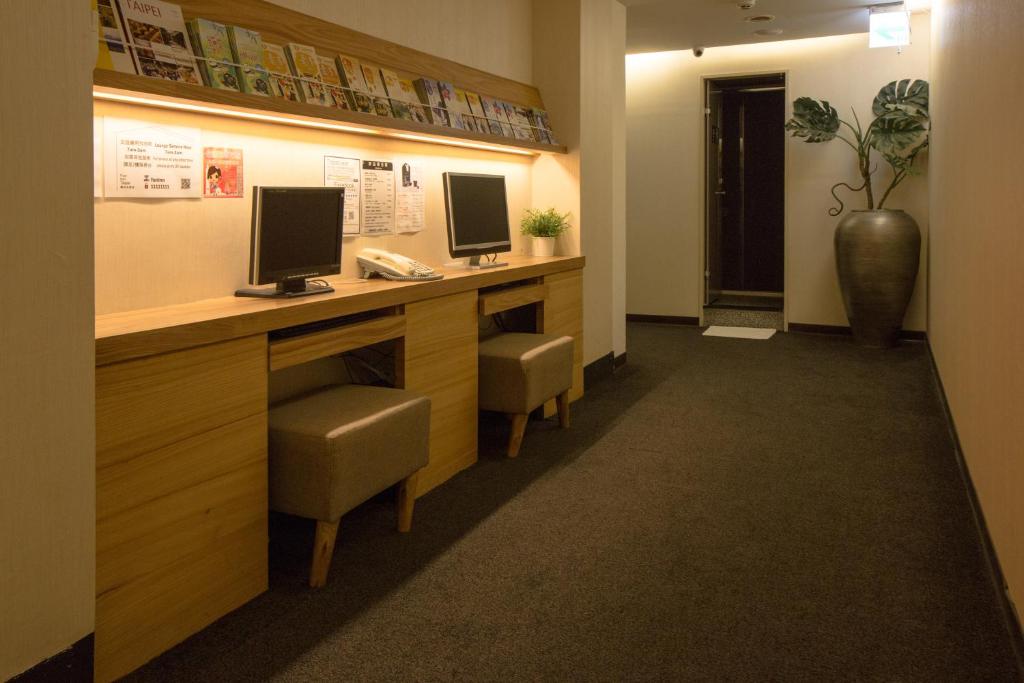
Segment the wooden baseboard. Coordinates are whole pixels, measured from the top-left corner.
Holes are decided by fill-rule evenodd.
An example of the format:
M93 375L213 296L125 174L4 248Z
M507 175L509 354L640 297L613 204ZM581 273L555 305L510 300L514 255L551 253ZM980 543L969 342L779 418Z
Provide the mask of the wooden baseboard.
M848 336L852 335L852 329L848 326L826 325L790 322L788 331L795 333L820 334ZM926 332L913 330L901 330L900 335L901 339L922 341L927 339Z
M1005 625L1009 634L1020 678L1024 681L1024 632L1017 609L1009 593L1009 589L995 547L988 529L986 520L966 461L954 418L951 412L944 387L930 343L926 342L931 370L954 446L954 451L962 481L968 498L973 520L981 543L989 576Z
M614 357L613 364L613 369L616 370L626 365L627 360L627 356L626 352L621 354Z
M24 672L10 679L10 683L62 683L68 681L93 681L95 650L95 635L91 633L73 644L67 649L41 662Z
M695 326L699 325L699 318L695 316L675 316L659 315L637 314L627 314L626 317L627 322L649 323L661 324L684 325Z

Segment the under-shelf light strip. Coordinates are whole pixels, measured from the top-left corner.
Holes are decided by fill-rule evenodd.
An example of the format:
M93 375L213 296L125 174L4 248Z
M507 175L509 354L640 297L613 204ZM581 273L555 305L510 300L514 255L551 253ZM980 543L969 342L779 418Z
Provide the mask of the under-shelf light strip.
M473 142L438 138L428 136L395 132L391 133L376 129L350 126L342 124L279 116L170 100L148 98L93 89L93 95L95 99L199 113L205 113L257 121L368 135L375 135L385 137L504 153L508 153L535 157L539 152Z

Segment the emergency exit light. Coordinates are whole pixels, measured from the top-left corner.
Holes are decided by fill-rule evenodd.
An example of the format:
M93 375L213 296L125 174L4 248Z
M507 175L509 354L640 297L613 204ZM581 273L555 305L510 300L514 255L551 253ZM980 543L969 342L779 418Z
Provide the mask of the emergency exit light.
M873 48L884 47L901 47L911 44L910 15L903 2L898 4L871 8L869 22L869 47Z

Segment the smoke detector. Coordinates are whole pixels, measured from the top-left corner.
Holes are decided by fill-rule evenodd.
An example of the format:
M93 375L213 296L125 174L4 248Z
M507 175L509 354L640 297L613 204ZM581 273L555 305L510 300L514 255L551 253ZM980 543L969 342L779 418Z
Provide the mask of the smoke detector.
M744 10L749 10L753 8L756 4L756 0L741 0L737 5L739 9Z

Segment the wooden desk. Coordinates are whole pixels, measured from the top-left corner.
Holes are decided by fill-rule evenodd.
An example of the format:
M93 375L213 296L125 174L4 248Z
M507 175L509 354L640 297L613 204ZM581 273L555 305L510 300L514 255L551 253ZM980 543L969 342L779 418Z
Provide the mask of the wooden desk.
M582 257L508 258L510 266L491 270L451 269L442 281L394 282L330 278L335 293L282 301L230 297L96 317L97 529L96 679L102 682L121 677L267 589L267 390L270 368L301 361L302 354L349 348L358 339L400 339L396 371L399 385L432 397L430 460L414 487L418 497L477 461L477 362L478 312L525 303L537 305L537 330L575 337L573 400L582 394ZM382 311L380 319L316 339L315 345L277 345L272 359L267 334L273 330L369 311ZM520 281L524 288L481 298L478 290Z

